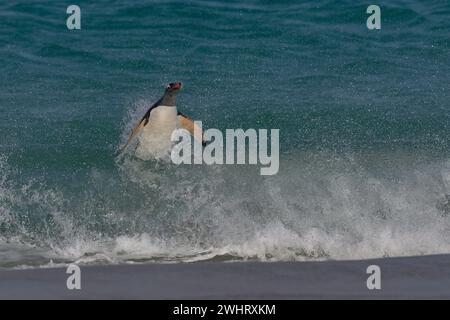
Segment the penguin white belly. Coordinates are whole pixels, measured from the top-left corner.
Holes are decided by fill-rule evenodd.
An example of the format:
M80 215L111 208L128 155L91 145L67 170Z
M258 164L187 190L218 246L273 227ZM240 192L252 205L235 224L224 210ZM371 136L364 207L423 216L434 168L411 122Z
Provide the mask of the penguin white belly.
M172 145L171 136L173 132L177 127L177 108L173 106L159 106L151 111L148 124L143 128L142 133L139 138L139 144L136 150L136 156L144 160L147 160L151 158L164 158L169 155L169 151Z

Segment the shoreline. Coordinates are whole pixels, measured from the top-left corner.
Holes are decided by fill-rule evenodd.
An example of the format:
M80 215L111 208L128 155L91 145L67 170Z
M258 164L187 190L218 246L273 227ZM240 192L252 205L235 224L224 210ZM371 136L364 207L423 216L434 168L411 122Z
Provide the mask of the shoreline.
M221 299L252 299L256 300L273 299L421 299L450 298L450 254L440 255L347 261L289 262L211 262L168 264L81 266L81 290L68 290L66 286L67 278L71 275L66 273L66 268L56 268L13 270L0 270L0 299L169 299L186 300ZM381 269L381 290L367 290L366 282L370 275L366 273L368 265L378 265Z

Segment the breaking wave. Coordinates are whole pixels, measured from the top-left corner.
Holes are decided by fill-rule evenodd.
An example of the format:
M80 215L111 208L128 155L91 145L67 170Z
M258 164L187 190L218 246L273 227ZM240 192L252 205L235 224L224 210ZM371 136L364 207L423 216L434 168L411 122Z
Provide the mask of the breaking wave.
M166 161L142 161L128 154L116 161L115 170L92 169L87 178L76 186L48 186L43 178L28 178L10 164L6 156L0 157L0 267L50 266L61 263L119 263L257 260L262 261L291 261L313 259L353 259L443 253L450 251L450 161L435 163L415 163L408 154L380 154L379 159L390 159L388 167L383 160L378 161L371 155L341 155L329 153L291 153L282 155L279 175L272 177L262 177L254 166L176 166Z

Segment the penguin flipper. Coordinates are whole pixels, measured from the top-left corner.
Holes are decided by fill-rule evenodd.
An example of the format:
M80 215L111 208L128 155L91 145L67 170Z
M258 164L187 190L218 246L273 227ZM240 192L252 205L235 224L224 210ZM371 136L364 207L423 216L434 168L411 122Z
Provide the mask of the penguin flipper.
M145 116L133 130L125 145L121 146L118 152L119 154L123 152L128 145L130 144L133 139L141 130L146 124L147 122Z
M180 112L178 112L178 117L180 125L190 133L198 142L202 143L202 145L205 145L205 138L201 128L190 118Z

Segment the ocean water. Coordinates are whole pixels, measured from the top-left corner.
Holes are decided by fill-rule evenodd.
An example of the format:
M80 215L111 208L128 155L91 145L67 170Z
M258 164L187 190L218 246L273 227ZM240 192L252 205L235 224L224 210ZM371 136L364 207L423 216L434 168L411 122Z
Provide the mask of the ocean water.
M381 1L382 30L368 30L366 8L370 3L351 1L168 1L74 1L81 9L81 30L67 30L66 23L68 2L48 1L0 1L0 269L46 266L75 262L80 264L257 260L264 261L299 261L311 259L351 259L443 253L450 253L450 1ZM130 152L116 158L115 151L125 140L136 120L162 93L167 82L181 81L185 84L178 101L179 110L202 122L205 128L280 128L280 170L276 176L259 176L259 166L231 165L218 166L177 166L167 161L140 161Z

